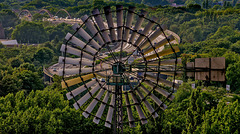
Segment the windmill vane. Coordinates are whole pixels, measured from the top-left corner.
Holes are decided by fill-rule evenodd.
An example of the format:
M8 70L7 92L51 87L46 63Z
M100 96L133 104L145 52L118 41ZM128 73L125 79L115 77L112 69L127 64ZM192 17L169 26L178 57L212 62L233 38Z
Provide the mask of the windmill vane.
M136 8L131 6L124 9L122 5L117 5L116 10L112 10L110 6L104 7L104 12L102 13L97 9L93 10L90 16L84 15L81 19L83 23L81 25L75 24L71 27L76 31L72 34L68 32L65 38L66 42L62 46L60 50L64 55L59 57L59 63L63 65L63 69L59 70L59 75L63 76L62 87L69 91L66 95L68 100L74 99L73 107L77 110L79 109L83 111L83 115L86 119L90 116L94 117L92 121L98 125L101 121L108 128L113 128L114 133L119 132L123 132L123 128L126 123L131 127L135 127L137 123L146 124L149 118L158 118L158 112L167 108L168 101L171 102L174 98L172 92L180 86L175 81L175 76L182 73L177 70L177 64L181 64L181 59L177 59L176 53L180 51L178 46L171 44L177 44L176 37L167 29L166 25L160 25L154 16L150 19L146 17L147 12L142 10L137 14ZM165 76L169 76L173 77L173 81L166 80ZM172 55L173 59L165 58L168 55ZM152 100L155 104L149 104ZM116 19L112 18L116 15ZM133 114L135 110L137 114Z

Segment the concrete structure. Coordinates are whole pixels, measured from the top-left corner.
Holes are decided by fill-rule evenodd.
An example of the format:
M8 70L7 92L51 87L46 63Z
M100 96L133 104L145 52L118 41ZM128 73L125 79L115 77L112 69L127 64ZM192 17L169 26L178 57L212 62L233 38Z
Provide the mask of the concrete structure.
M49 70L44 67L43 66L44 78L44 82L47 82L52 83L53 81L53 75Z

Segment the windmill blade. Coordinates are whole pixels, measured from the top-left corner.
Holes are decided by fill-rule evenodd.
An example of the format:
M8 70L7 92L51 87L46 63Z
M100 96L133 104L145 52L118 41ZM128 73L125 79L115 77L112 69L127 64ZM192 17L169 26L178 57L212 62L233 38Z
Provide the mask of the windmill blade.
M135 103L135 107L137 110L139 116L142 124L146 124L147 122L146 118L141 108L137 99L135 95L131 92L132 93L130 93L134 103Z
M163 62L161 59L160 64L161 65L174 65L177 61L177 64L182 64L181 58L177 59L178 60L174 59L163 60ZM148 61L147 65L153 65L158 66L159 64L157 63L159 63L158 59L157 61L149 62Z
M59 55L59 59L58 63L63 64L64 64L65 61L65 64L80 65L81 63L82 66L86 66L84 65L88 66L92 66L93 64L94 63L88 60L82 60L82 62L80 58L72 58L66 57L64 61L64 57L60 56Z
M170 47L169 49L161 50L163 51L159 52L158 53L159 56L163 56L167 55L172 54L174 53L172 49ZM155 58L158 56L155 54L151 54L153 55L146 56L146 60L150 60ZM174 46L173 48L175 52L179 52L180 51L178 46Z
M144 16L148 13L147 12L143 10L142 9L139 17L136 23L134 29L133 27L134 30L132 33L130 38L129 41L130 42L133 44L134 42L135 37L136 39L137 32L134 31L140 31L139 30L144 20Z
M99 122L104 110L110 94L108 91L105 95L105 96L103 100L103 104L102 102L96 114L96 117L94 117L93 122L96 122L94 123L99 124Z
M135 127L134 119L132 111L130 104L129 98L127 93L123 94L125 95L125 102L127 107L127 111L129 123L130 128L131 127Z
M94 9L92 12L93 15L96 21L99 28L102 32L100 33L102 33L102 37L103 37L105 43L110 42L111 42L109 35L108 37L108 32L106 31L106 27L104 25L103 20L98 9Z
M106 78L108 76L106 74L101 72L97 72L96 74L101 77Z
M89 112L90 114L98 102L99 99L100 101L100 99L104 93L104 91L102 88L97 95L95 100L94 98L93 100L82 114L85 118L88 118L89 114Z
M180 51L177 45L171 46L175 38L180 39L176 34L168 30L166 25L161 25L156 22L157 18L153 17L150 19L145 17L148 12L141 10L141 13L135 13L135 7L129 6L127 10L121 5L116 5L116 10L111 10L111 6L104 7L104 13L97 9L93 10L91 16L84 15L81 19L84 23L80 25L76 23L71 27L75 30L74 34L67 33L65 37L67 43L61 46L60 51L64 53L64 57L60 56L58 62L64 69L59 69L58 73L64 80L61 82L62 88L67 88L68 91L66 95L68 100L72 99L74 108L83 111L82 115L86 118L92 115L94 123L99 124L103 121L105 126L109 128L113 127L118 132L122 131L126 122L128 122L130 127L135 127L137 122L141 122L141 124L146 124L149 117L157 118L160 115L156 112L160 109L164 110L168 107L164 103L174 100L174 96L165 86L178 89L179 85L171 81L159 77L159 75L173 76L175 82L175 76L183 73L181 64L181 59L177 59L176 52ZM175 59L169 59L165 58L173 55L169 55L174 53ZM96 57L101 62L97 66ZM112 57L103 58L110 53ZM133 25L133 20L136 15L136 19ZM158 97L164 98L163 101ZM151 102L156 103L151 105ZM137 111L135 114L133 110Z
M58 74L59 76L63 76L63 72L64 70L64 74L67 75L74 75L82 73L81 74L92 72L92 68L82 68L80 73L79 70L80 72L79 68L72 68L70 69L64 69L66 70L62 69L59 69Z
M135 11L136 7L130 6L129 5L128 11L126 23L126 26L124 35L123 40L126 40L127 41L129 37L129 33L131 28L132 23L134 14L133 12Z
M68 100L72 99L75 95L76 96L81 93L87 89L84 85L83 85L79 87L70 92L67 93L66 96ZM98 81L94 80L92 81L91 81L87 83L86 84L87 87L90 87L98 83L96 82Z
M144 97L140 91L138 90L136 90L137 93L141 100L143 100L143 102L148 110L152 115L153 118L157 118L158 116L158 115L150 104L145 98L144 100Z
M158 78L159 82L161 82L161 83L170 87L174 84L174 86L177 90L179 87L180 86L176 83L166 80L162 78ZM158 77L153 75L155 74L148 72L147 71L146 76L147 78L151 80L156 82L157 78Z
M79 28L81 27L76 23L71 27L76 31L78 30L78 34L82 37L87 41L90 41L90 44L96 48L97 49L101 48L101 46L87 33L83 28Z
M168 92L157 86L155 89L158 93L162 94L163 96L167 98L169 95L169 98L168 99L172 101L174 99L174 95L172 95ZM155 84L150 81L145 81L146 84L152 88L156 85L157 84ZM170 97L170 95L171 95L171 96Z
M143 31L142 31L140 36L138 38L134 44L137 46L138 46L145 37L145 36L142 35L148 35L148 34L153 26L156 24L153 22L152 21L156 21L157 19L154 15L151 19L151 22L150 20L149 22L145 27Z
M139 47L142 49L148 48L147 47L150 45L149 41L152 42L153 41L163 33L163 30L164 32L167 28L167 26L166 25L162 25L160 29L159 27L154 33L150 35L149 40L145 40Z
M108 25L109 30L110 28L110 36L112 41L116 41L117 40L115 31L113 22L111 10L110 6L106 6L105 8L104 6L104 10L106 18Z
M100 44L101 45L105 44L104 43L104 42L100 34L99 32L98 34L98 31L95 27L92 21L88 19L88 17L89 16L85 15L80 19L84 22L85 22L85 24L92 34L93 35L97 35L95 37Z
M68 46L64 45L63 43L60 50L62 52L63 52L67 51L65 52L71 54L78 56L81 57L81 56L90 60L91 61L93 61L93 56L87 53L75 48ZM64 49L67 48L66 50Z
M154 45L153 43L153 45L155 48L156 49L161 47L168 43L168 40L170 42L174 40L175 38L171 35L169 36L168 37L161 40L161 41ZM149 47L147 49L143 50L143 53L146 54L151 52L154 51L153 47L149 46L150 47L146 46L147 47ZM149 45L149 42L147 41L146 45Z
M140 86L143 91L147 94L151 94L149 96L159 107L163 110L164 110L168 107L166 105L162 103L162 101L157 98L153 93L150 93L150 91L146 89L142 84L141 86Z
M123 33L122 34L123 29L122 25L123 27L123 6L121 5L116 5L117 15L117 34L118 40L122 40L122 35Z
M95 85L91 90L92 91L88 92L76 102L73 104L73 105L76 110L80 108L88 99L92 96L101 88L99 84L97 84L96 80L95 83L92 85L96 84ZM84 92L86 90L85 88Z
M109 106L109 107L106 120L105 125L106 127L111 128L111 124L110 123L112 122L112 118L114 109L113 107L115 106L115 94L112 94L110 105L112 106Z
M183 75L182 74L185 72L181 71L172 72L174 71L170 72L161 72L160 74L171 76L175 76L174 75L179 77Z
M80 47L94 55L97 51L95 49L88 45L85 45L87 44L76 37L69 33L68 33L65 38L67 40L68 40L74 44Z
M61 82L62 88L67 88L67 86L68 84L68 87L70 87L77 84L82 83L80 82L86 81L94 77L94 75L92 74L88 74L83 76L82 75L83 80L84 81L82 81L80 77L75 78L68 80L66 80L64 83L64 81ZM66 86L65 82L67 83L67 85Z

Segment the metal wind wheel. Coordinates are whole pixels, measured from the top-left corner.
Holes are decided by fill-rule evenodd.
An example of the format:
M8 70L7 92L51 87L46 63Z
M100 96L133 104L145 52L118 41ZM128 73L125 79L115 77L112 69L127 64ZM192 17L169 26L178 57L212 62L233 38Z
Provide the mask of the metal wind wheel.
M87 118L93 116L93 122L97 123L101 122L105 123L105 126L111 128L112 126L121 130L123 129L123 124L128 123L130 127L136 127L136 121L146 125L148 118L154 118L158 117L158 111L167 109L166 103L173 100L174 96L172 94L173 90L178 88L178 84L168 80L162 76L172 76L174 80L178 72L176 71L177 65L181 63L176 54L180 49L176 46L172 46L170 42L175 40L174 36L166 34L167 26L156 23L157 19L155 16L150 19L146 18L147 12L142 10L140 13L135 12L135 7L124 8L120 5L117 5L115 10L111 10L110 6L104 7L104 12L100 13L98 9L94 9L91 16L84 15L81 19L84 22L80 25L76 24L72 26L76 33L65 35L66 43L62 45L61 50L65 56L59 57L59 63L63 64L63 69L59 71L59 75L63 76L62 88L67 88L68 92L66 95L69 100L73 99L76 102L72 105L77 109L83 110L83 116ZM163 58L164 56L172 54L174 58L170 59Z

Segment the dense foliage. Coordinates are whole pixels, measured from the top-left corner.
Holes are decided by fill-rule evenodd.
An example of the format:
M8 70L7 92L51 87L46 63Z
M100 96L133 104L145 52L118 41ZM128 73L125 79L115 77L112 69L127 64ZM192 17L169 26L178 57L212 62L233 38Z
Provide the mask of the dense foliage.
M3 133L80 133L84 134L89 133L105 133L108 131L101 126L93 125L91 120L86 119L82 116L80 116L81 113L72 108L69 107L68 101L64 99L63 95L60 93L58 89L54 89L54 87L48 87L42 91L38 90L39 91L31 91L28 95L25 91L20 91L15 95L11 93L4 97L0 97L0 132Z
M55 83L41 91L32 91L28 93L24 91L20 91L15 94L10 93L4 97L0 97L0 131L3 133L30 133L28 132L37 133L112 133L112 130L103 127L102 124L98 125L94 124L91 119L86 119L82 116L80 111L77 111L69 106L69 102L64 99L61 89L59 89L59 78L55 77ZM174 101L166 111L161 113L159 117L145 125L138 124L136 128L132 128L126 127L124 130L125 133L179 133L183 132L194 133L238 133L240 126L239 121L240 111L239 113L240 107L237 95L233 98L225 97L225 90L221 88L210 87L201 92L200 87L197 89L193 89L187 84L183 84L175 95L176 97Z

